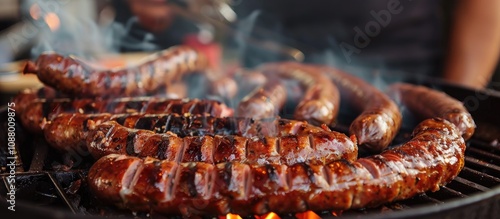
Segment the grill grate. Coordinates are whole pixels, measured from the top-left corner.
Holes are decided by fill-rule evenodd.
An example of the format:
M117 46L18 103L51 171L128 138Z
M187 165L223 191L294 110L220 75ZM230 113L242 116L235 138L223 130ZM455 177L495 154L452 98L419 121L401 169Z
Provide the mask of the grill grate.
M436 192L430 192L416 196L407 200L391 203L375 208L359 209L340 212L316 212L321 218L331 218L340 216L340 218L391 218L441 218L445 216L449 218L492 218L500 213L500 145L497 141L500 134L482 133L489 130L482 127L491 127L491 124L500 124L500 118L485 118L485 115L492 115L491 106L500 104L500 95L480 100L482 105L488 107L471 111L478 125L478 131L468 143L466 151L465 166L457 178ZM16 125L16 144L19 156L16 162L16 185L18 189L16 193L16 200L30 212L37 209L51 215L47 218L53 218L56 212L63 217L70 217L77 218L89 215L96 215L105 216L114 215L132 218L166 218L152 213L133 213L102 204L92 196L86 185L86 174L90 163L83 160L78 161L76 168L69 168L63 164L67 163L71 155L62 156L50 148L42 137L36 137L32 140L20 125ZM3 206L7 190L7 178L9 174L6 169L7 159L7 151L3 144L8 141L3 134L0 138L1 145L0 150L0 177L2 181L0 185L0 212L7 208ZM394 146L408 140L411 124L405 121L403 129L394 141ZM339 124L332 128L338 131L346 133L349 127L341 124L348 124L348 120L353 119L352 115L339 116L347 121L339 120ZM463 99L472 93L461 90L454 92L456 98ZM301 214L278 215L283 219L290 218L304 218ZM4 120L0 120L0 133L6 133L7 125ZM7 118L5 109L0 109L1 119Z
M41 137L31 141L25 141L19 148L28 149L33 154L19 152L20 156L16 174L16 179L18 190L15 198L33 205L48 207L54 209L62 210L76 214L95 215L117 215L132 216L138 218L161 218L160 216L151 214L134 214L103 205L93 198L86 187L86 168L77 168L66 171L58 169L63 167L54 163L54 160L65 160L53 152ZM500 178L495 176L500 176L500 149L495 145L474 138L468 142L468 147L466 151L465 166L459 176L438 191L419 195L410 199L388 204L377 208L363 209L345 211L340 214L341 218L358 217L362 215L371 216L397 212L403 212L421 207L439 206L457 199L465 199L477 194L492 192L500 195ZM5 168L0 175L3 183L0 187L0 197L7 193L7 180L8 174ZM321 217L335 217L331 212L315 212ZM300 218L293 214L287 215L278 215L282 218ZM345 131L346 127L338 125L335 130ZM399 141L404 141L404 137L398 136ZM23 138L24 133L20 132L19 138ZM407 132L401 136L408 136Z

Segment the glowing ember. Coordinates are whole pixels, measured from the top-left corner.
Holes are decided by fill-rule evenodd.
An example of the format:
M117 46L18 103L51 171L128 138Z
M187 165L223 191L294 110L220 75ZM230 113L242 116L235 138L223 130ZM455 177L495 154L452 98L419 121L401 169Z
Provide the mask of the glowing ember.
M341 216L343 211L341 210L337 211L332 211L331 214L336 217L337 217Z
M47 13L44 17L45 22L46 22L49 27L51 31L56 31L60 26L60 20L58 16L55 13L51 12L49 13Z
M295 216L299 219L320 219L322 218L317 215L317 214L312 211L308 211L301 213L297 213Z
M272 212L270 213L269 213L266 215L262 216L262 218L267 219L280 219L280 218L276 213Z
M240 216L236 214L232 214L230 213L226 215L226 219L242 219L241 216ZM219 217L219 219L224 219L223 217Z
M30 15L34 20L38 20L40 17L40 15L41 11L39 6L37 5L39 4L34 4L30 7L29 11Z

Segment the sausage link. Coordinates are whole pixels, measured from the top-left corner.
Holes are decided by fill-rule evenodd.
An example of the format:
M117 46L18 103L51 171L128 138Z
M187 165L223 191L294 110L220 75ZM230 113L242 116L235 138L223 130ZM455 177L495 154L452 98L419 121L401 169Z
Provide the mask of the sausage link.
M356 146L348 137L341 133L324 130L318 127L311 127L305 128L298 134L282 133L286 135L261 137L255 136L249 136L245 133L240 136L236 135L202 135L181 137L169 131L165 133L157 133L153 131L128 128L110 120L99 125L87 135L87 147L91 154L96 158L115 153L143 157L153 157L167 160L183 162L197 162L218 163L235 161L246 163L281 163L289 165L301 162L316 163L323 163L335 160L344 159L352 161L356 159L357 155ZM282 120L281 123L292 124L296 121ZM306 124L302 126L311 126Z
M213 79L209 79L210 81L210 90L211 94L216 96L221 97L228 99L232 99L233 98L237 95L238 91L238 86L236 82L233 78L227 77L219 77L221 78Z
M243 117L250 117L256 119L270 118L275 117L279 115L279 111L283 106L286 102L287 94L285 87L278 81L274 80L268 80L264 85L257 88L251 93L244 97L240 103L238 104L237 115Z
M28 105L35 101L43 99L44 100L48 100L61 97L63 96L52 88L45 86L37 89L25 89L20 92L13 98L12 102L14 102L15 106L16 114L19 115L23 114L24 110L28 107Z
M305 94L295 110L294 117L295 119L308 121L314 124L324 124L331 125L334 121L338 113L340 101L340 95L337 88L329 79L329 78L317 71L312 70L308 68L299 68L296 66L307 66L299 63L283 62L281 63L275 63L265 64L259 67L259 68L265 75L276 76L284 78L291 78L299 81L306 89Z
M238 69L234 75L235 80L237 83L239 89L238 92L245 95L251 92L257 88L265 84L268 80L266 76L260 72L259 71L255 71L244 69Z
M95 97L102 98L106 97L137 96L149 95L157 93L159 88L163 86L168 86L170 83L180 79L184 73L204 70L208 67L208 63L205 57L194 49L186 46L176 46L149 56L142 62L136 66L124 68L107 70L98 70L93 68L79 59L72 57L67 57L54 53L45 53L40 55L36 62L28 62L25 67L24 73L35 73L42 82L56 89L73 97Z
M84 114L107 113L119 114L128 113L163 113L186 114L205 114L224 117L232 115L232 110L224 104L220 102L212 100L186 99L153 98L147 97L136 97L134 98L122 98L111 100L77 99L73 100L69 99L39 100L29 104L24 113L21 114L21 121L24 127L34 133L41 133L44 125L61 113L75 113Z
M45 138L50 145L55 148L64 151L71 149L88 150L85 141L89 131L95 129L96 125L106 121L116 121L120 124L130 128L150 130L160 133L164 133L170 131L182 136L201 135L213 135L217 134L222 135L241 134L240 130L250 133L256 133L275 134L276 128L269 130L263 130L259 127L247 130L243 128L250 125L250 119L220 119L213 117L203 117L191 119L190 115L186 117L170 114L111 114L107 113L97 114L71 114L63 113L44 126L44 134ZM268 123L265 127L271 127L272 123Z
M253 165L236 162L214 164L199 162L180 162L113 154L101 158L89 170L88 179L90 190L102 201L136 211L153 211L166 214L203 215L221 215L232 213L243 216L256 215L272 212L283 214L292 212L353 209L376 206L393 201L405 199L427 191L435 191L456 177L464 165L465 142L454 125L443 119L430 119L422 122L414 131L413 139L401 146L387 150L380 154L349 162L341 160L322 165L299 163L291 165L277 164Z
M94 150L97 157L110 153L114 150L119 151L127 150L125 146L129 146L127 153L134 154L129 140L134 136L149 138L153 140L158 139L164 139L164 135L154 135L154 133L166 133L171 132L182 138L192 136L241 136L249 139L254 143L245 145L246 156L252 159L259 159L259 151L274 149L265 147L270 144L276 144L280 145L291 144L297 145L300 141L305 145L301 148L297 146L297 151L309 151L311 145L315 148L317 156L327 158L331 156L351 160L355 160L357 156L357 147L354 141L343 134L314 126L304 122L280 119L255 120L248 118L236 118L232 117L220 118L209 116L181 116L169 114L150 114L144 115L140 114L130 115L92 114L88 115L74 114L61 114L52 121L43 132L48 143L55 148L65 151L72 150ZM284 136L292 136L280 138L281 143L276 143L276 139L267 139L271 137L281 137ZM148 151L152 145L137 145L139 152L142 147L148 147ZM105 121L113 121L125 127L110 124ZM302 158L296 158L306 160L309 155L305 154ZM303 136L300 140L293 137L294 135ZM289 160L295 159L291 151ZM131 129L141 129L139 134ZM279 148L274 150L279 152Z
M347 100L350 105L356 110L361 112L351 124L349 130L351 135L356 135L359 146L374 152L379 152L385 149L392 141L400 128L402 120L402 116L395 102L392 101L390 97L378 89L359 78L331 67L318 65L313 67L317 68L326 75L336 84L340 91L343 100Z
M443 92L435 90L422 86L414 85L403 83L395 83L389 87L387 92L395 101L400 103L409 109L414 114L423 119L438 117L443 118L451 122L457 126L463 138L467 140L474 134L476 126L474 121L471 115L461 102Z

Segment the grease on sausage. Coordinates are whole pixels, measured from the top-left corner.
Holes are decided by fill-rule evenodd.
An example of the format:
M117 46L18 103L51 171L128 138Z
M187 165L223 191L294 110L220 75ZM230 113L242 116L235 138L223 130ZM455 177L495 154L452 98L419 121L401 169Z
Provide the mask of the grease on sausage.
M475 123L471 115L461 102L443 92L422 86L408 84L406 83L397 83L390 86L387 92L395 101L400 102L410 110L414 114L423 119L438 117L448 120L458 127L459 130L464 139L467 140L473 135L476 127Z
M201 162L179 162L112 154L99 159L89 170L88 179L90 190L102 201L136 211L153 211L166 214L203 215L221 215L232 213L243 216L264 214L270 212L281 214L311 210L315 211L330 210L342 210L376 206L386 203L407 198L428 191L435 191L456 177L464 165L465 142L454 125L443 119L430 119L424 121L415 128L413 139L399 147L387 150L380 154L360 159L353 162L335 161L325 165L318 165L299 163L292 165L275 164L257 165L250 165L237 162L228 162L215 165Z

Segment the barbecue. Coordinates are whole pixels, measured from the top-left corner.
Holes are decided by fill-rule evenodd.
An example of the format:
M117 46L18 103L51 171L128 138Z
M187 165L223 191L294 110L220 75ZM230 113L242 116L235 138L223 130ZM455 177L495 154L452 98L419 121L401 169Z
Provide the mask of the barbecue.
M454 203L465 203L479 207L487 203L474 201L474 196L489 195L488 202L499 203L500 168L496 164L500 150L494 140L499 137L482 126L491 119L477 108L471 113L458 101L476 93L444 84L417 83L436 86L454 97L429 88L407 84L393 84L389 93L396 103L385 94L362 80L330 67L295 63L270 63L257 68L266 79L257 83L253 92L242 100L235 117L232 109L221 102L203 99L170 99L155 97L133 97L143 91L133 91L133 87L123 87L131 96L112 98L103 93L98 94L102 98L91 102L94 80L80 81L87 91L81 92L57 87L19 93L16 99L20 120L17 124L19 131L16 143L19 199L35 195L38 203L65 209L77 214L136 216L140 217L191 216L200 215L212 217L236 214L242 217L278 216L282 218L318 215L322 217L366 215L372 217L399 215L420 216L434 205L452 211ZM396 104L403 104L411 110L419 106L415 103L400 102L397 97L416 95L407 90L426 93L427 101L447 102L419 118L404 111L411 119L404 123ZM281 80L296 80L303 86L302 98L294 101L297 109L292 115L283 114L287 89ZM339 110L340 98L355 100L350 103L360 114ZM486 98L481 100L484 105L499 104L500 95L490 92ZM79 74L77 67L68 75L66 70L59 72L61 84ZM43 75L52 72L49 67L37 71L29 62L26 71ZM265 109L263 114L246 114L248 109ZM4 169L1 174L7 187L9 169ZM38 132L35 139L23 138ZM201 69L187 68L185 73ZM499 209L490 207L491 214ZM155 72L144 67L144 72Z

